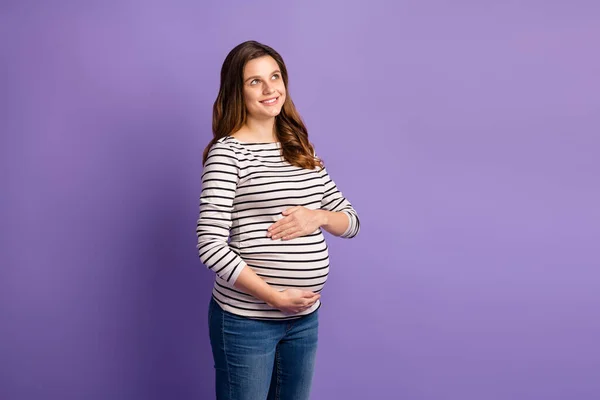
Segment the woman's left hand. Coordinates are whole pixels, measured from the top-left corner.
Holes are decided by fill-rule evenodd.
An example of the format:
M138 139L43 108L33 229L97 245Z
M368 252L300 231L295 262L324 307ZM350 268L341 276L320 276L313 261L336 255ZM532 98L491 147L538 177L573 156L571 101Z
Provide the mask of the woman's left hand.
M273 239L278 239L287 240L310 234L319 228L322 224L321 216L318 210L313 210L306 208L303 206L295 206L283 211L284 218L276 222L268 228L267 236Z

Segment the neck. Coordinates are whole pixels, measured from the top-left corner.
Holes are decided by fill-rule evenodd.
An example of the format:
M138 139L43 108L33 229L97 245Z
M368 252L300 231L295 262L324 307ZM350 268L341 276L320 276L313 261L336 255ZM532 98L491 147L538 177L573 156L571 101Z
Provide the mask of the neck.
M268 142L277 141L277 138L275 130L275 118L262 119L260 120L248 118L243 129L247 131L248 135L252 137L252 139L258 142Z

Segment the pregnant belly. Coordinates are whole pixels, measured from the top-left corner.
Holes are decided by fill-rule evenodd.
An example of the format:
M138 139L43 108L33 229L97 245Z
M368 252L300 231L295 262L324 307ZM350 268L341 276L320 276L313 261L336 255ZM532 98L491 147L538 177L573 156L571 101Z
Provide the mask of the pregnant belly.
M247 240L239 244L239 254L249 267L253 269L261 278L271 285L281 290L288 288L297 288L314 291L320 291L325 283L329 270L329 260L328 249L321 231L315 234L285 241L263 238Z

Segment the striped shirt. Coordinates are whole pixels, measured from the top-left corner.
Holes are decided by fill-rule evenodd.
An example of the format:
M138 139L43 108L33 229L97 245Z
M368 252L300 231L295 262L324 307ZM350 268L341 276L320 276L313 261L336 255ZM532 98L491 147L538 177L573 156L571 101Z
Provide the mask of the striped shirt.
M344 197L328 174L326 168L304 169L290 164L281 156L281 142L261 143L244 143L229 135L218 140L209 150L202 176L202 187L197 225L197 247L201 262L216 274L212 296L223 309L235 314L256 319L291 319L311 313L320 307L320 299L310 308L298 314L287 315L233 285L245 265L253 269L256 274L277 290L292 288L321 292L328 276L329 268L328 248L323 233L320 228L305 236L284 240L267 237L267 228L283 217L282 212L288 208L300 205L312 210L323 209L342 212L347 215L349 221L348 228L340 237L351 238L357 235L360 227L358 215L349 201Z

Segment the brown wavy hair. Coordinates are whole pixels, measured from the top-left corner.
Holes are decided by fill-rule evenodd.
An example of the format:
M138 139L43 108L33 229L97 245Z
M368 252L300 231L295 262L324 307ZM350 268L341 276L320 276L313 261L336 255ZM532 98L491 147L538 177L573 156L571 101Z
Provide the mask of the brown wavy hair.
M307 129L294 104L289 93L288 84L288 72L281 55L269 46L251 40L242 43L233 48L226 57L222 66L220 77L220 89L213 106L213 117L212 122L213 138L206 147L203 153L202 165L204 166L210 149L218 140L239 130L246 121L247 111L243 94L243 76L244 68L248 61L264 56L271 56L278 64L286 90L286 98L280 113L275 118L276 138L281 142L282 156L291 164L302 168L313 169L318 166L324 167L323 161L315 156L314 146L309 142Z

